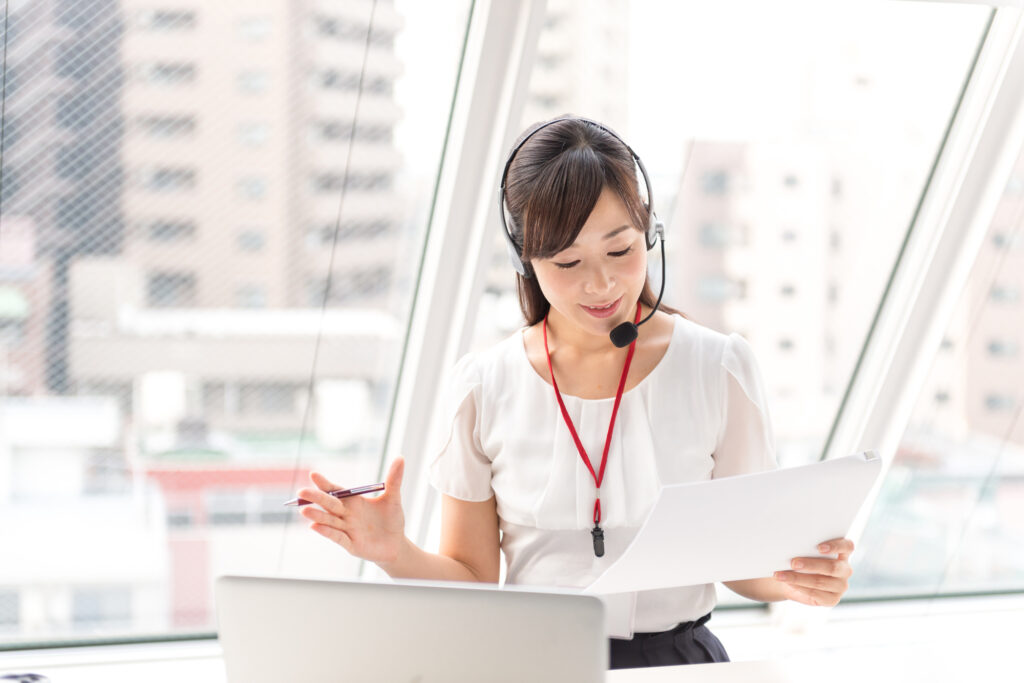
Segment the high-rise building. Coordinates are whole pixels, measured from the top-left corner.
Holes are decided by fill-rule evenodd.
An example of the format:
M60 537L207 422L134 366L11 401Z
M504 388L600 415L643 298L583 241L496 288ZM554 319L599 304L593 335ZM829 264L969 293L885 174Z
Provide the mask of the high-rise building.
M39 0L11 5L6 37L6 54L2 212L5 222L29 221L33 227L34 293L21 295L39 302L40 290L49 293L46 304L26 312L28 329L43 331L34 352L44 356L44 382L29 381L21 391L66 394L73 388L68 368L70 321L68 308L70 267L82 255L121 253L124 235L119 199L122 185L120 104L122 88L117 0Z

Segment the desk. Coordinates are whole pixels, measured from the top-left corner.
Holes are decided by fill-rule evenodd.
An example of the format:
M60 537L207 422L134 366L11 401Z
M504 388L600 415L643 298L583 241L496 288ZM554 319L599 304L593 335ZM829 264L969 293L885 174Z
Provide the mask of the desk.
M883 659L857 652L816 652L786 659L609 671L606 683L733 683L747 681L762 683L851 683L878 682L939 683L983 678L987 681L1020 682L1021 676L1017 667L1000 667L978 672L963 651L947 654L918 651L908 647L902 660ZM199 681L203 683L227 683L217 642L173 643L138 646L118 646L0 654L0 673L33 672L49 676L52 683L179 683L183 681Z

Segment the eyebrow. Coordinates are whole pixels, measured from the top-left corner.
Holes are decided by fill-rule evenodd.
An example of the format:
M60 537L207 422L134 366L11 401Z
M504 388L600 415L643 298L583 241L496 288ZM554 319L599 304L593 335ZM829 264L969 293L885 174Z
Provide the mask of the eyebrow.
M627 224L621 226L618 228L605 235L603 239L608 240L625 230L631 227L631 226Z
M604 240L610 239L614 237L625 230L629 229L631 227L628 223L613 230L604 236ZM570 245L563 251L577 247L577 245L574 241L574 243Z

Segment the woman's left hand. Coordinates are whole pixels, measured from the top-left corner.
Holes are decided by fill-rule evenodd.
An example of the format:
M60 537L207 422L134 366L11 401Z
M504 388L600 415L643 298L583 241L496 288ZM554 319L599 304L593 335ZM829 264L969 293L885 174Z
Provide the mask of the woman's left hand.
M848 580L853 572L847 560L854 549L853 541L843 538L827 541L819 545L818 550L823 553L838 553L837 559L804 557L793 558L791 565L794 571L783 571L774 573L774 578L782 583L786 599L814 606L835 606L848 589Z

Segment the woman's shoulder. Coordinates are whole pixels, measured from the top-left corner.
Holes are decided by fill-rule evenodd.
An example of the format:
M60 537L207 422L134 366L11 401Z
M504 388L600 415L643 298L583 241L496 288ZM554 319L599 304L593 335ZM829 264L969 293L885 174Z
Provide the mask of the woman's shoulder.
M692 318L678 313L673 313L670 317L674 321L673 334L679 344L685 347L690 355L715 364L720 360L727 346L732 343L732 337L737 335L728 334L707 326Z
M460 374L473 376L478 378L487 373L497 366L510 362L513 356L523 346L522 337L524 330L520 328L509 334L502 336L498 335L496 340L492 340L466 353L456 362L454 370Z

